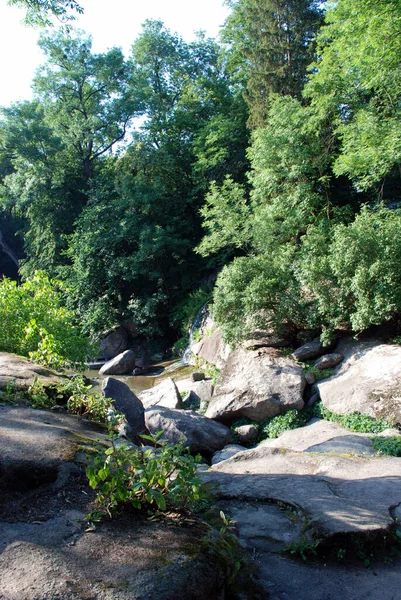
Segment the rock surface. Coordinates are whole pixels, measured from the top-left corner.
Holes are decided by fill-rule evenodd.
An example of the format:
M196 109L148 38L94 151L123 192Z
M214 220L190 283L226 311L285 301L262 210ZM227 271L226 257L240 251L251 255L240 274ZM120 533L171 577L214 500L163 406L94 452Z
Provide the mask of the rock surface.
M182 400L180 394L176 385L172 378L167 378L157 385L139 394L139 398L145 409L155 406L162 406L168 408L177 409L182 407Z
M211 461L212 465L213 465L228 459L242 451L246 451L247 449L241 445L235 444L229 444L222 449L216 452L213 456Z
M356 341L352 339L347 339L340 342L338 349L344 356L344 360L331 377L322 381L317 384L322 403L331 411L340 414L344 414L356 411L378 418L385 418L392 424L401 424L401 346L385 344L376 341Z
M191 410L174 410L161 407L147 409L145 412L145 421L148 428L153 434L162 429L164 433L163 438L173 443L180 443L184 446L190 448L191 452L205 454L212 454L234 441L231 430L222 424L207 418Z
M224 343L221 330L216 330L212 335L204 338L191 346L191 352L196 356L220 368L222 368L227 360L230 353L230 349L228 345Z
M135 366L135 353L131 350L127 350L122 353L118 355L104 364L100 369L99 374L104 375L114 375L131 374Z
M116 409L124 415L129 426L133 434L127 437L136 443L138 435L146 432L144 413L144 408L141 402L125 383L116 379L108 376L102 383L102 392L105 397L111 398Z
M344 358L343 354L337 353L329 353L319 359L314 363L314 367L319 370L330 369L336 367L340 363L341 363Z
M10 353L0 352L0 388L5 386L9 382L13 383L19 389L26 389L31 385L36 377L44 386L53 385L64 382L66 378L49 369L31 362L25 358Z
M302 396L305 383L302 374L302 368L289 359L273 355L266 351L246 351L241 348L231 353L216 385L212 399L207 409L206 416L224 422L229 422L241 417L245 417L258 421L284 413L291 409L302 409L304 405Z
M93 446L93 438L103 435L95 426L77 417L60 413L8 406L0 408L0 451L2 476L0 502L0 600L157 600L161 598L169 600L220 600L224 596L225 576L223 567L208 551L208 530L200 524L192 523L190 527L151 522L147 519L130 515L99 524L94 531L87 532L86 515L92 507L88 504L94 497L94 492L89 488L80 462L75 461L87 443ZM26 473L43 474L34 481L31 476L30 486L26 486ZM52 473L52 477L44 477L45 472ZM4 477L4 467L8 475ZM10 478L12 471L16 477Z
M302 362L319 357L329 351L329 347L324 347L319 337L317 337L311 341L304 344L296 349L292 354L293 359Z
M123 352L127 349L128 345L128 335L127 331L124 327L120 326L106 333L102 339L98 342L99 350L99 358L109 359L114 357Z

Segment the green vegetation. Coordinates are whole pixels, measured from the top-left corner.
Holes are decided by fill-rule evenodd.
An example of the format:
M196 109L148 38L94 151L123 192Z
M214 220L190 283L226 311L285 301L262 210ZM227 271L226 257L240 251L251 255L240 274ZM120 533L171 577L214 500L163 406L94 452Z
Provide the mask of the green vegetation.
M90 350L88 341L80 333L78 327L74 325L74 314L62 305L62 295L60 290L63 286L58 282L51 280L43 273L37 273L21 285L8 279L3 279L0 283L0 320L2 324L0 335L0 350L20 354L42 364L58 369L67 366L78 366L83 364L88 355Z
M389 436L387 437L377 437L371 438L372 440L374 449L381 454L390 456L401 457L401 436Z
M352 431L362 433L380 433L389 427L388 423L382 420L377 420L367 415L354 411L354 412L342 415L334 413L329 410L320 403L317 403L313 408L314 416L325 419L326 420L335 422Z
M124 445L117 446L115 437L110 437L111 447L106 449L100 449L87 468L87 476L91 487L98 490L96 500L100 511L111 516L120 507L128 505L138 510L150 507L164 511L173 508L181 510L192 508L201 498L200 481L196 472L197 465L200 461L200 456L194 458L182 445L166 443L161 440L162 431L155 436L141 436L156 447L145 450L132 449Z
M223 45L201 34L191 44L166 29L160 21L146 21L127 59L117 47L99 55L92 52L90 38L70 27L43 33L39 43L46 59L33 81L34 98L0 110L0 228L23 233L24 249L8 233L9 258L21 261L20 273L27 284L39 270L65 285L67 308L75 313L81 331L93 337L119 323L131 320L142 339L163 340L170 344L183 337L201 302L208 301L213 286L212 314L228 342L235 344L258 329L292 332L293 339L304 328L321 330L323 341L329 342L337 328L357 333L401 315L400 103L401 89L397 68L401 58L399 27L401 8L396 0L344 0L322 3L312 0L234 0L223 33ZM18 351L54 365L77 360L61 343L58 332L37 322L16 324ZM53 15L64 21L81 9L74 0L9 0L27 9L30 21L42 22ZM185 342L180 340L175 349L179 354Z

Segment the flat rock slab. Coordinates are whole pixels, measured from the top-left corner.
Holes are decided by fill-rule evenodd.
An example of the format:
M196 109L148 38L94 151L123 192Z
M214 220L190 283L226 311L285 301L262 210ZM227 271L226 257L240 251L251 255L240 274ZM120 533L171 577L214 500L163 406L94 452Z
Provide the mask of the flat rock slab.
M38 378L43 385L54 385L60 383L65 382L66 378L58 374L52 370L31 362L25 358L14 354L0 352L0 388L12 381L18 389L27 389L34 381L35 377Z
M317 530L322 537L340 533L375 532L386 529L395 523L390 514L390 508L397 506L401 503L401 460L397 458L383 457L344 457L322 454L299 453L278 448L259 447L239 454L212 467L203 477L207 480L218 484L219 493L224 497L263 500L271 499L299 507L311 518L310 526Z
M78 417L64 413L38 410L27 407L0 406L0 484L3 490L10 486L14 489L35 487L41 480L45 481L56 480L62 463L74 460L77 453L95 440L105 435L104 430L93 424Z
M330 422L325 420L316 418L311 420L306 426L283 432L278 438L265 440L258 447L275 448L285 448L291 450L298 451L321 452L339 454L366 455L372 455L376 454L369 435L365 434L353 433L334 422Z
M168 408L177 409L181 408L182 404L182 400L176 384L171 377L167 378L159 384L139 394L139 398L145 409L155 406L163 406Z

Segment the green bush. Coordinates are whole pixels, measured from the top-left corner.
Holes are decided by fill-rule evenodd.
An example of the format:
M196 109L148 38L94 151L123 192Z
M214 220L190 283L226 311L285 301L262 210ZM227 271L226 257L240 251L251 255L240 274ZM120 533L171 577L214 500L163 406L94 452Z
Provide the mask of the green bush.
M390 456L401 457L401 436L390 436L388 437L379 437L371 438L373 443L373 448L381 454Z
M96 501L101 511L111 516L120 506L130 506L139 510L147 508L156 508L163 511L169 508L181 509L188 509L201 499L200 480L196 471L197 465L200 461L200 456L192 457L188 450L179 444L161 443L160 432L155 436L141 436L149 440L153 445L162 444L159 448L149 449L145 451L117 445L115 437L111 437L111 447L107 449L100 448L86 471L90 486L98 490Z
M20 285L14 281L4 278L0 284L0 321L2 325L0 332L0 350L19 354L28 357L32 360L56 369L68 366L82 365L87 357L90 349L88 341L80 333L78 328L74 324L74 314L62 305L59 282L52 281L44 273L38 272L33 277Z

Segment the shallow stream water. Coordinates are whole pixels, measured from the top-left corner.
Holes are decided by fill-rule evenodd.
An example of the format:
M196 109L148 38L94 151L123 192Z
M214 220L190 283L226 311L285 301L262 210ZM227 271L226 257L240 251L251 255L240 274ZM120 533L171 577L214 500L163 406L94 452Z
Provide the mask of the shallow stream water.
M160 383L167 377L171 377L177 382L183 379L187 379L194 370L190 365L186 364L182 361L168 361L151 365L149 369L149 374L132 376L122 375L113 375L112 377L124 382L133 392L137 394L143 391L151 388ZM108 375L99 375L99 371L86 369L83 376L89 379L95 392L101 389L102 382Z

